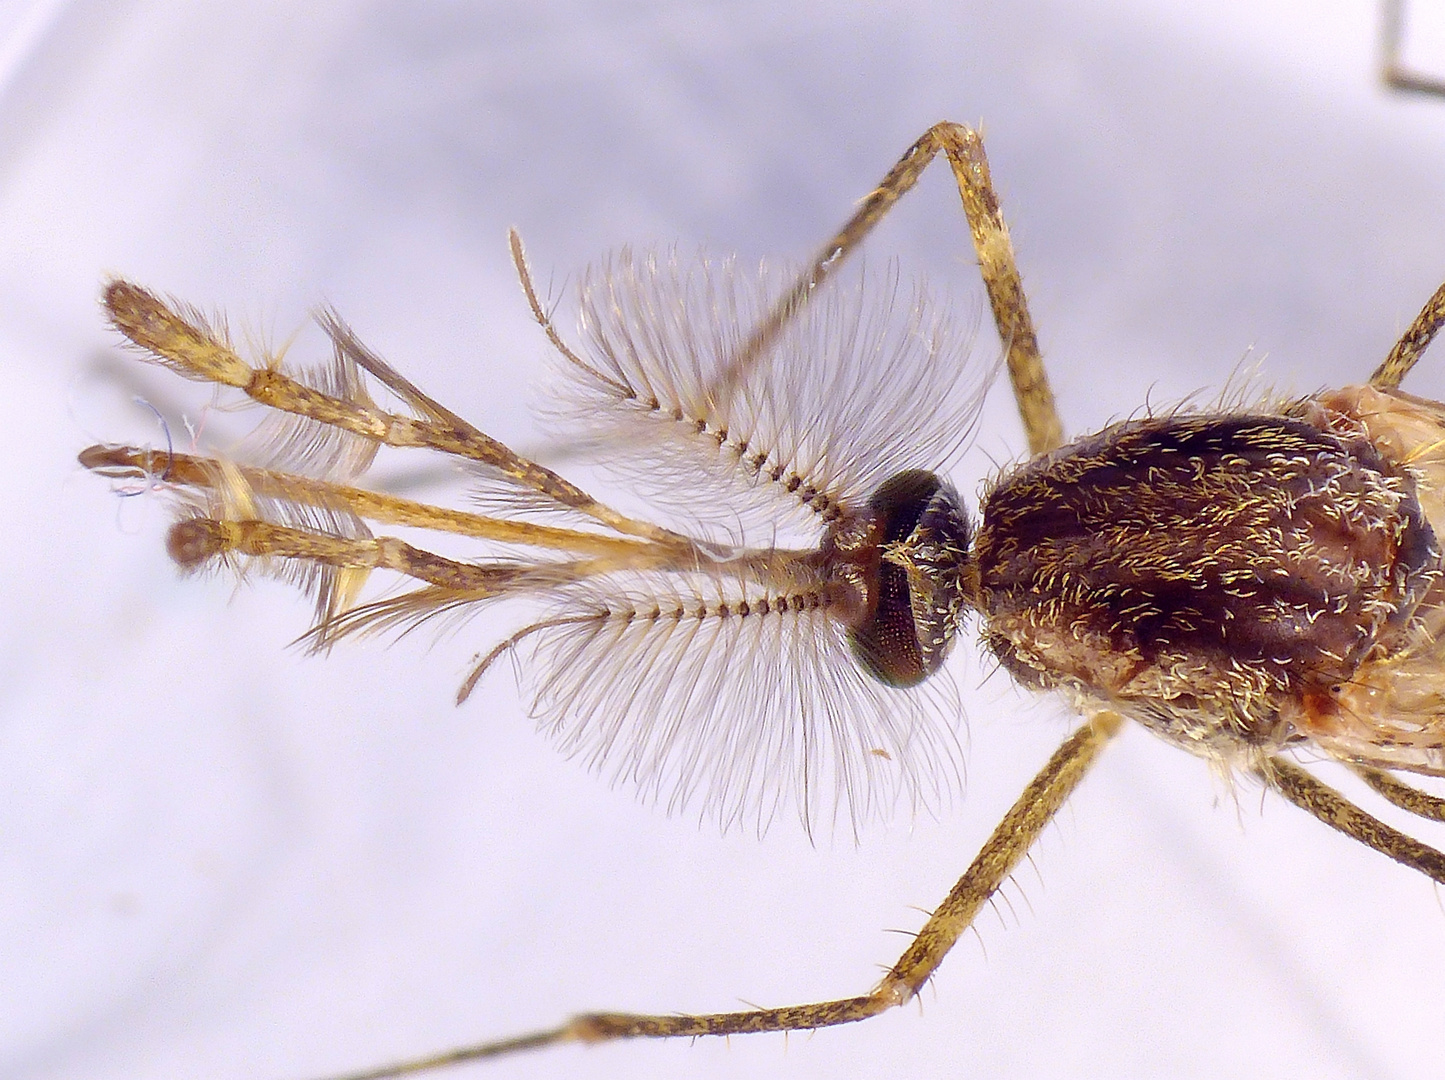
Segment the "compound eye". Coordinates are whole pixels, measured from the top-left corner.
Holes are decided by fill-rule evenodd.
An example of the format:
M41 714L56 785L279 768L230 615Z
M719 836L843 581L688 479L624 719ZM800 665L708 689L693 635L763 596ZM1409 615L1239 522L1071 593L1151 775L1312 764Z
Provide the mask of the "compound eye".
M869 674L888 685L902 687L916 685L939 668L952 645L966 598L971 535L967 515L955 490L931 471L909 470L890 477L870 497L869 508L881 532L875 581L869 586L870 609L847 633L854 656Z

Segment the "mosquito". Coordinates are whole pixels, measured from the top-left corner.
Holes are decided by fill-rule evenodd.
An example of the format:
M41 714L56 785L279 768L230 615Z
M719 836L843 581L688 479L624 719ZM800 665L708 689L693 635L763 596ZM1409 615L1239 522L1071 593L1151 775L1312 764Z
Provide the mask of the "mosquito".
M1126 722L1134 721L1228 775L1254 779L1344 834L1444 884L1445 855L1374 818L1290 759L1302 751L1344 763L1387 801L1425 819L1445 821L1445 801L1403 778L1445 775L1445 406L1399 389L1445 319L1443 285L1365 384L1251 406L1147 413L1066 444L979 134L942 122L914 143L806 270L780 290L724 266L624 253L581 280L582 349L568 345L538 295L515 232L510 243L528 305L559 358L568 420L587 427L586 446L644 478L680 474L683 491L653 491L687 526L669 527L614 510L553 471L512 452L421 391L364 346L332 312L319 315L336 357L324 373L293 374L274 356L252 364L194 312L121 280L103 294L110 321L144 357L192 379L236 389L284 420L243 453L212 455L95 445L79 460L105 476L156 483L177 494L181 511L166 544L180 566L248 568L292 576L317 599L311 646L520 600L530 603L515 630L478 658L458 697L464 699L504 656L516 660L540 724L562 747L675 810L698 805L725 825L768 823L791 803L805 822L858 822L899 802L928 806L950 789L958 751L947 693L929 692L964 622L975 621L985 650L1022 685L1063 696L1085 719L1028 785L947 897L873 990L827 1002L700 1015L585 1014L548 1029L354 1073L348 1080L396 1076L563 1043L804 1030L862 1020L912 1000ZM939 472L968 431L983 392L959 392L962 361L951 319L916 297L899 328L839 298L838 268L941 152L957 183L1031 457L996 476L974 516ZM431 506L358 485L380 447L425 448L472 468L496 513ZM378 525L433 530L476 540L485 554L458 560L374 531ZM694 493L719 487L735 504L731 519L705 521ZM361 588L377 569L397 575L401 591L363 601ZM792 513L788 528L753 511Z

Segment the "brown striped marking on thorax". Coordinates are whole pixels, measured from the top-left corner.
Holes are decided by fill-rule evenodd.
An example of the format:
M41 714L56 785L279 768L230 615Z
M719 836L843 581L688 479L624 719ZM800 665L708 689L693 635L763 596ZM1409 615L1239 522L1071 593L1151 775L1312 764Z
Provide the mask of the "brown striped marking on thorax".
M1012 674L1027 686L1058 689L1128 715L1198 753L1232 758L1285 744L1300 734L1300 721L1370 656L1404 634L1417 606L1440 571L1440 549L1417 499L1411 472L1387 459L1364 437L1310 422L1319 412L1298 406L1287 415L1170 415L1120 423L1018 467L1000 478L984 498L974 551L984 642Z

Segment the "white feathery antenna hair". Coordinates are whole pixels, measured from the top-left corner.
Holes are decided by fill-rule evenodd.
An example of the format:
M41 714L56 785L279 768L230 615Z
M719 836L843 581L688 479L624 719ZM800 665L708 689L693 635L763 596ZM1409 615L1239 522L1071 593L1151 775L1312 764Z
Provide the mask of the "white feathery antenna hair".
M581 347L573 350L540 303L515 235L512 248L528 303L557 352L547 419L560 440L584 447L653 509L654 524L620 516L549 470L512 453L430 398L360 343L333 312L317 314L334 347L330 365L305 371L268 352L254 367L200 317L121 282L109 294L133 341L181 374L236 387L273 406L263 424L225 460L166 455L185 509L170 550L185 567L215 565L282 576L314 596L318 621L304 640L323 650L347 634L410 630L424 623L454 626L498 600L529 601L520 629L479 660L458 696L463 701L497 659L512 654L531 712L564 752L668 809L762 831L792 804L807 831L824 823L854 831L903 802L912 814L940 807L961 784L960 709L946 677L910 689L879 682L858 660L850 629L864 599L823 553L837 529L874 519L870 499L885 479L913 469L944 473L971 434L995 364L966 363L973 330L934 306L921 286L904 287L894 266L877 281L858 268L835 275L761 348L746 335L778 302L794 275L696 256L623 250L583 273L576 295ZM471 462L494 518L415 504L353 486L383 444L430 447ZM461 532L482 541L482 559L449 560L372 531L366 520ZM400 570L412 587L357 604L375 568ZM371 379L403 406L396 414L376 405ZM537 517L561 510L569 528L542 525ZM948 613L938 646L952 640L957 612Z
M888 476L911 466L946 471L974 431L985 391L1000 364L967 363L978 322L937 307L921 283L904 286L895 263L882 275L870 275L861 264L840 273L819 290L739 380L728 380L731 362L798 272L792 267L742 267L737 259L624 249L584 271L577 290L581 357L558 363L545 419L559 438L588 442L602 464L617 471L634 488L701 527L725 527L740 521L745 531L807 528L813 534L845 505L857 506Z
M920 284L905 294L894 266L880 283L858 268L825 286L741 379L726 385L723 375L745 338L796 274L696 256L625 249L586 270L577 287L581 350L568 348L536 298L519 248L514 247L524 286L557 350L545 419L559 439L584 447L654 505L728 554L770 551L786 538L816 548L827 522L861 507L881 479L912 466L945 471L971 436L987 386L1000 364L967 364L974 329L935 307ZM694 809L724 825L764 828L791 802L807 828L829 819L854 830L903 801L913 813L939 808L960 786L959 705L946 677L909 689L890 688L867 675L850 654L844 626L824 608L779 604L779 596L805 594L818 584L796 560L781 574L762 560L724 557L683 570L626 571L561 586L546 596L547 613L511 641L533 713L563 751L674 812Z

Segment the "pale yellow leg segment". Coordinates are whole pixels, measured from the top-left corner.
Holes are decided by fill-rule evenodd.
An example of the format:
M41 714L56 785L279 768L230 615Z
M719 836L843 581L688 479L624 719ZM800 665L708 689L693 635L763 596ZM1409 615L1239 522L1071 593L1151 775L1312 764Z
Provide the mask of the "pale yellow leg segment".
M999 336L1007 351L1008 370L1032 455L1051 450L1062 443L1062 428L1040 354L1011 243L993 187L981 136L966 126L945 122L928 129L903 156L839 232L826 244L814 262L740 348L720 382L721 394L742 380L812 294L853 251L901 197L910 191L939 151L945 153L954 172Z
M1419 314L1369 380L1370 386L1382 390L1394 390L1419 360L1445 321L1445 284L1442 284L1429 299Z
M1400 808L1426 819L1445 822L1445 799L1432 795L1402 781L1388 773L1368 766L1354 765L1350 768L1383 798Z
M379 1080L566 1042L595 1042L629 1038L687 1037L806 1030L864 1020L913 999L985 904L1016 869L1043 830L1084 777L1102 749L1123 724L1117 715L1105 712L1085 723L1057 750L998 825L974 861L881 983L868 994L815 1004L701 1015L584 1014L557 1028L520 1037L453 1050L446 1053L353 1074L337 1080Z
M1378 820L1297 765L1277 756L1271 758L1259 774L1272 787L1288 800L1311 814L1327 825L1409 867L1416 869L1436 881L1445 884L1445 855ZM1405 785L1395 782L1390 791L1377 787L1381 794L1395 802L1400 789L1409 790ZM1432 797L1416 792L1427 800ZM1370 775L1364 777L1373 784ZM1405 809L1412 808L1400 802Z

